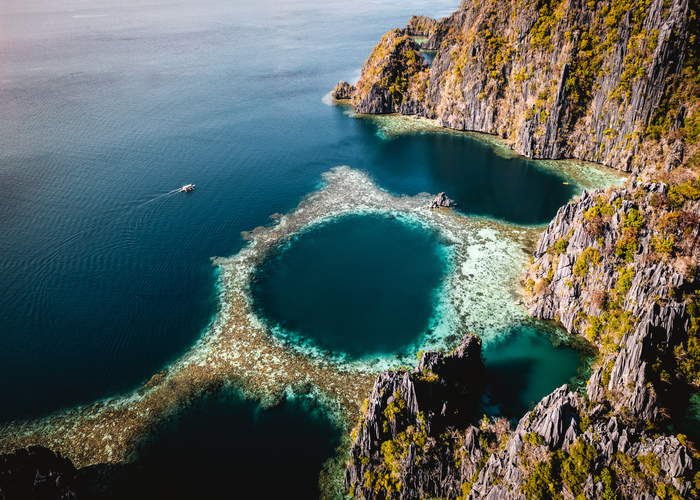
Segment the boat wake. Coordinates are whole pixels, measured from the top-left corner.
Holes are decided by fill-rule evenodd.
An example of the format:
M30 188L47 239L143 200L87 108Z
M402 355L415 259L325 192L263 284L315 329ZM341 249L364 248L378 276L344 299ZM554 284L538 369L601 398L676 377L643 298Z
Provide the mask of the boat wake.
M139 205L132 210L134 210L151 203L162 198L178 193L182 191L182 188L178 188L163 194L155 197Z

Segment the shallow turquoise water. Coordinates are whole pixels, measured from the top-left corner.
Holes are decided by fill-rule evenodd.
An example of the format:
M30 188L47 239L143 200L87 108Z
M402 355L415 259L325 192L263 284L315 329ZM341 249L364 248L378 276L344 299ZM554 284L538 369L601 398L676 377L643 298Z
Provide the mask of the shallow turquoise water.
M435 235L419 226L381 215L350 215L316 227L295 239L257 271L252 293L263 318L267 318L272 327L313 342L316 347L357 357L369 354L390 354L408 345L428 329L442 278L448 269L446 249L442 248Z
M499 337L499 341L490 343L484 351L488 384L488 396L502 414L510 418L519 418L530 408L557 387L564 384L577 375L577 370L580 365L579 352L564 346L554 347L546 335L530 326L518 326Z

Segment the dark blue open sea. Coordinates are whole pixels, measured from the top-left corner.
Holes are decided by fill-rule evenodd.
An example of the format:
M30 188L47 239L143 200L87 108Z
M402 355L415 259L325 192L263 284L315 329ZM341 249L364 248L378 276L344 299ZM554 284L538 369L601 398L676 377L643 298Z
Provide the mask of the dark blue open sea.
M578 190L562 176L523 159L506 159L482 142L460 134L428 133L386 137L373 121L349 116L344 107L329 106L324 98L339 80L355 80L372 47L387 30L404 26L413 13L442 18L458 7L458 0L415 1L203 0L117 0L99 3L86 0L3 0L0 9L0 422L30 418L133 390L186 351L205 332L217 310L217 276L209 258L232 255L245 245L239 233L267 223L269 214L288 212L320 184L322 173L339 164L367 171L379 186L396 194L445 191L459 202L461 213L524 225L545 224ZM387 352L410 341L432 314L429 297L445 272L435 240L384 221L355 220L355 233L318 233L321 243L339 250L334 258L300 237L299 248L269 264L279 272L261 284L263 308L278 322L303 329L347 314L347 321L368 324L367 339L343 343L341 336L325 340L331 349ZM286 465L288 488L316 496L320 463L332 456L340 434L318 408L294 400L268 413L235 395L223 401L204 401L187 412L143 453L150 464L178 454L178 466L228 471L207 478L216 492L232 491L237 481L263 481ZM523 387L493 390L508 400L514 414L573 376L579 359L574 351L554 348L537 330L513 327L514 348L502 343L494 350L493 372L505 380L517 374ZM349 272L357 305L337 313L307 302L299 266L312 259L336 282ZM393 286L415 289L420 306L407 308L400 297L393 297L391 317L383 315L384 302L365 316L370 303L385 300ZM362 297L357 266L382 281L374 296ZM425 273L407 276L390 263L392 245L408 250L400 262ZM183 194L172 191L187 183L196 183L195 192ZM290 497L282 491L263 491L258 498ZM360 253L368 269L347 259ZM401 322L399 329L376 327L383 322ZM189 480L202 482L196 471ZM300 288L290 295L289 283Z

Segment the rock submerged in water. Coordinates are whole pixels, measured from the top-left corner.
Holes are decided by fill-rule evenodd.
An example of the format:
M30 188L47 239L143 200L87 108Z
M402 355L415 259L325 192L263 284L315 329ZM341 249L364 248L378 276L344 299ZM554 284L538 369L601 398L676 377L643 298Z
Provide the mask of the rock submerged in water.
M11 500L39 499L44 500L83 500L132 499L151 498L154 490L143 489L151 486L150 479L140 466L133 464L115 463L111 464L103 463L77 469L71 460L43 446L30 446L18 449L11 453L0 454L0 499Z
M444 192L440 192L430 203L429 208L448 207L453 207L457 204L455 202L447 197Z
M332 97L337 100L344 99L351 99L352 95L355 90L355 87L344 81L340 81L335 87L332 93Z
M85 489L81 483L76 469L70 460L66 459L43 447L31 446L26 449L21 449L11 454L0 454L0 498L11 499L33 498L74 500L85 497Z

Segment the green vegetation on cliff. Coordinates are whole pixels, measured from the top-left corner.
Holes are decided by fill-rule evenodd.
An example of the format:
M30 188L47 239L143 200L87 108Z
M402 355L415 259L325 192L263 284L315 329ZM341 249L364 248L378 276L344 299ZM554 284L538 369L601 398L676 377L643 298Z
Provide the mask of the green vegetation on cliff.
M354 102L358 111L371 113L394 112L417 114L437 119L448 128L479 131L502 136L517 152L530 157L554 158L571 157L598 162L628 171L681 162L691 155L700 135L699 20L696 0L596 0L580 3L573 0L522 1L502 3L481 0L463 3L455 14L439 21L414 17L405 29L389 32L375 48L365 64ZM412 53L419 60L418 48L392 46L412 33L428 38L427 45L439 51L430 69L413 61ZM378 96L386 90L391 99Z

